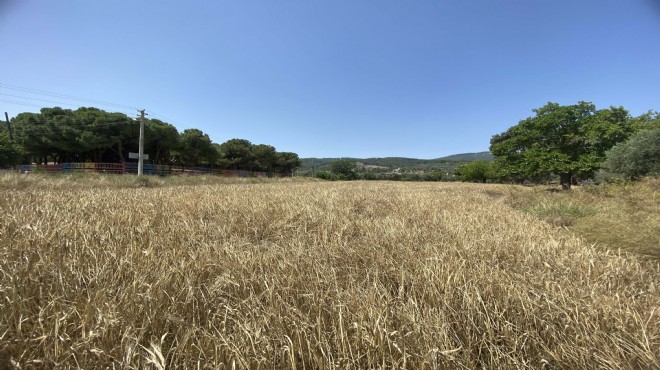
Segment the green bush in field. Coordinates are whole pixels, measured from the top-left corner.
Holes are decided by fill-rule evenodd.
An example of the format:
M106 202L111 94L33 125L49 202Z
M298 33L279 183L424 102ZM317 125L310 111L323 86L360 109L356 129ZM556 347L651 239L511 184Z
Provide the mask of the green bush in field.
M642 130L633 135L626 141L618 144L608 151L601 170L597 176L600 181L612 182L621 180L628 181L636 180L646 176L656 176L660 175L660 126L652 129Z
M493 178L493 165L491 161L484 160L480 160L467 163L458 168L458 174L461 181L485 183L488 180Z
M339 176L343 179L347 179L351 180L357 178L356 170L357 166L356 161L347 159L342 159L331 163L330 165L332 174Z
M339 176L327 171L320 171L316 173L315 177L320 179L333 181L340 180L340 178Z

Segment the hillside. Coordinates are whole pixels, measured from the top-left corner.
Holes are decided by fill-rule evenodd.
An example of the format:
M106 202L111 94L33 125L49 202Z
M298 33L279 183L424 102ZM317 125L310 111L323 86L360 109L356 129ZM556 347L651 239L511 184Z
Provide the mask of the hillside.
M354 160L362 165L365 170L377 172L383 172L392 171L396 169L403 172L424 172L439 171L448 173L452 173L458 165L467 162L478 160L493 160L493 155L487 151L485 152L456 154L444 157L433 159L421 159L401 157L369 158L352 158L348 157L338 158L302 158L302 165L297 172L303 174L315 171L329 171L331 163L340 159L347 159Z

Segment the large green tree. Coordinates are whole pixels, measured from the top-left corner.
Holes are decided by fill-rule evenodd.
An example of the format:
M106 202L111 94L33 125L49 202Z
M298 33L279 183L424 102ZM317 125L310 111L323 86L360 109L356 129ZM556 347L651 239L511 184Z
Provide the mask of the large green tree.
M249 140L234 138L225 142L220 145L220 152L221 156L220 161L221 167L236 170L251 170L253 166L254 154L252 149L253 145Z
M19 164L21 155L20 147L11 140L7 132L3 131L0 131L0 167L2 167Z
M302 163L301 160L297 154L292 152L278 152L276 155L276 163L274 171L281 173L292 173L294 169L300 167Z
M40 163L51 161L55 162L92 160L96 162L105 161L123 161L125 147L134 143L137 147L138 124L122 113L109 113L96 108L80 108L74 111L55 107L41 109L40 113L21 113L12 120L16 133L16 141L23 149L28 161Z
M218 158L218 154L211 140L207 134L198 129L185 129L180 136L180 144L178 152L178 159L181 164L192 166L197 166L214 164Z
M514 178L532 178L552 174L559 175L561 184L564 189L570 189L571 184L579 175L590 176L597 170L604 159L606 151L617 143L625 140L635 129L630 123L628 112L622 107L615 107L599 110L591 103L580 102L574 105L563 106L556 103L549 103L538 109L533 110L535 116L527 118L500 134L494 136L491 140L490 150L496 157L497 168L506 176Z
M147 153L150 153L154 162L159 164L166 163L170 163L175 151L181 146L181 138L176 128L172 125L156 119L151 119L145 122L145 149ZM215 153L212 157L218 157Z
M83 107L74 111L57 107L40 109L40 113L22 113L11 119L15 130L15 145L23 157L21 161L28 163L67 162L71 161L78 162L88 161L101 162L124 162L128 152L138 152L139 122L122 113L111 113L92 107ZM249 140L239 139L232 139L220 145L212 142L208 135L197 129L189 129L179 134L175 127L161 120L151 119L145 121L145 153L149 154L152 161L160 164L173 163L191 166L210 166L218 164L223 168L259 171L272 171L289 173L301 163L296 153L278 153L273 146L264 144L254 145ZM11 161L15 154L13 147L3 142L3 151L7 153L5 162Z
M357 164L354 160L346 159L341 159L331 163L330 167L333 174L339 175L347 179L353 179L357 178L357 173L355 172L357 168Z
M270 145L262 144L254 145L251 148L253 160L253 166L252 170L257 171L268 172L272 172L277 160L277 153L275 147Z

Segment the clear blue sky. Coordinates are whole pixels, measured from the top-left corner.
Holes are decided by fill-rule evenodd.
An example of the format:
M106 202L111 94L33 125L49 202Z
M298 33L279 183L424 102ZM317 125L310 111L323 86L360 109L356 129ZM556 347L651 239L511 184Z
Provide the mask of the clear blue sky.
M273 145L280 151L294 151L302 157L373 157L396 156L434 158L456 153L488 150L490 137L515 124L549 101L570 105L581 100L594 102L598 108L622 105L635 115L660 108L660 4L658 0L411 0L254 0L179 1L0 0L0 110L15 114L57 104L34 99L66 102L65 108L76 109L79 104L136 115L134 109L88 103L3 88L6 84L146 109L152 116L174 124L178 129L199 128L219 144L233 137Z

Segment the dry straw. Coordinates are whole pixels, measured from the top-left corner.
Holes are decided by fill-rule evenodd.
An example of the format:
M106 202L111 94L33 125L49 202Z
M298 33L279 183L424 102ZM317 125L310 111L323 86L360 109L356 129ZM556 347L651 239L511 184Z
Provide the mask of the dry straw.
M274 182L259 184L237 183L152 188L93 186L48 190L38 186L0 191L0 353L22 368L177 368L326 369L402 368L455 369L468 368L660 368L659 281L658 263L598 250L526 213L512 209L499 194L507 191L504 187L455 184Z

